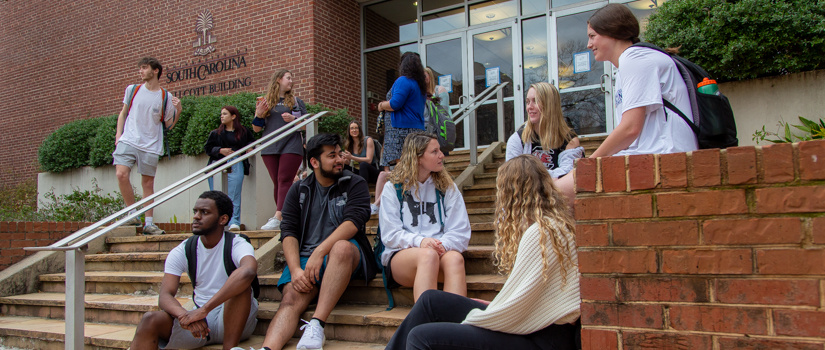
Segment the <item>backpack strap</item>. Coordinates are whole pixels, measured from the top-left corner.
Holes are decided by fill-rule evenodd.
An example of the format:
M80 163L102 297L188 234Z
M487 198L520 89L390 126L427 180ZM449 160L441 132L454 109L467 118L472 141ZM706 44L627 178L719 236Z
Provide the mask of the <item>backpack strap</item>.
M439 216L439 220L441 224L441 228L442 234L445 226L444 222L442 213L443 213L442 207L444 199L444 196L441 190L436 189L436 200L438 207Z
M186 239L185 246L185 255L187 260L188 266L187 272L189 276L190 280L192 284L192 299L194 304L195 298L196 277L197 273L197 245L199 237L194 235ZM195 306L200 307L196 303Z
M250 237L242 233L236 234L229 231L224 231L223 259L225 271L228 278L237 268L232 257L233 241L236 235L251 243ZM257 274L251 284L254 298L258 299L260 292L260 286Z
M138 91L143 85L144 84L134 84L133 86L132 84L132 89L130 90L129 97L127 105L127 113L124 119L128 118L129 112L130 112L133 101Z

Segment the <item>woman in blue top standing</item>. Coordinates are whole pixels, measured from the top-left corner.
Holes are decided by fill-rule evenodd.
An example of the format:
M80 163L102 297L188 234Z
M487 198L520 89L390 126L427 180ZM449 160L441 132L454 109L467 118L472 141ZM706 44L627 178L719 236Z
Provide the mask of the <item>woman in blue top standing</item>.
M380 165L388 169L389 165L400 158L403 144L406 137L411 132L425 129L424 118L423 114L425 105L426 81L424 69L418 54L413 52L407 52L402 55L399 70L400 77L394 83L389 94L388 101L383 101L378 104L378 110L391 112L389 120L385 125L384 147Z

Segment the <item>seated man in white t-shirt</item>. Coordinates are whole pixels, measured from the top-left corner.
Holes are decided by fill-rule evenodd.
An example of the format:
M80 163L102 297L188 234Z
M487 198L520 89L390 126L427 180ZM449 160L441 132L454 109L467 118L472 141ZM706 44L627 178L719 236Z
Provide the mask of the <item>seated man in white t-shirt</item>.
M617 68L614 99L616 127L590 158L642 154L660 154L686 152L698 149L698 141L690 126L675 112L664 107L663 99L669 101L693 120L687 87L674 62L669 56L656 50L631 45L639 41L640 30L638 20L626 6L621 4L610 4L594 12L588 21L588 46L597 61L609 61ZM572 176L563 177L555 183L573 205L575 197L574 179L576 174L571 172Z
M174 248L168 255L158 301L161 311L146 312L138 326L131 346L132 350L167 348L180 349L194 349L210 344L222 343L225 350L230 349L251 335L256 326L258 304L253 296L252 283L257 274L257 263L252 245L241 237L233 234L231 255L235 269L228 277L224 263L224 231L233 211L233 204L227 195L218 191L206 191L198 198L193 209L192 238L198 240L196 247L196 284L194 288L194 308L186 310L175 297L178 290L181 274L188 271L188 262L185 250L186 240Z

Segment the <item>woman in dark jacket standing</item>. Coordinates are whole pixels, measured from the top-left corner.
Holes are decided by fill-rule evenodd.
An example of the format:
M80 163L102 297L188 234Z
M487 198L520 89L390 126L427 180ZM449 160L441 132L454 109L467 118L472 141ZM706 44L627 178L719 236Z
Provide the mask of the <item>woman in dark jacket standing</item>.
M233 106L223 106L220 116L221 125L211 132L205 145L205 151L210 157L209 164L223 158L253 142L254 138L250 130L240 124L239 110ZM247 166L248 162L244 161L235 164L228 170L228 184L226 192L233 202L233 214L229 222L229 231L240 231L241 192L244 175L248 174ZM210 190L213 190L213 178L209 177L208 182Z

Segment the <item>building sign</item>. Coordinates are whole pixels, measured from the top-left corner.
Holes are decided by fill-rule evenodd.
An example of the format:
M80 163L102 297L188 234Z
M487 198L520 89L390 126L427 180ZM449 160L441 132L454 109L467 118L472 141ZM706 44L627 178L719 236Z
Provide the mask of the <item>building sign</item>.
M196 24L196 31L198 35L197 39L193 42L194 52L194 56L205 56L215 51L215 47L211 44L217 41L216 37L212 35L211 30L214 26L213 17L209 10L205 10L198 14Z

